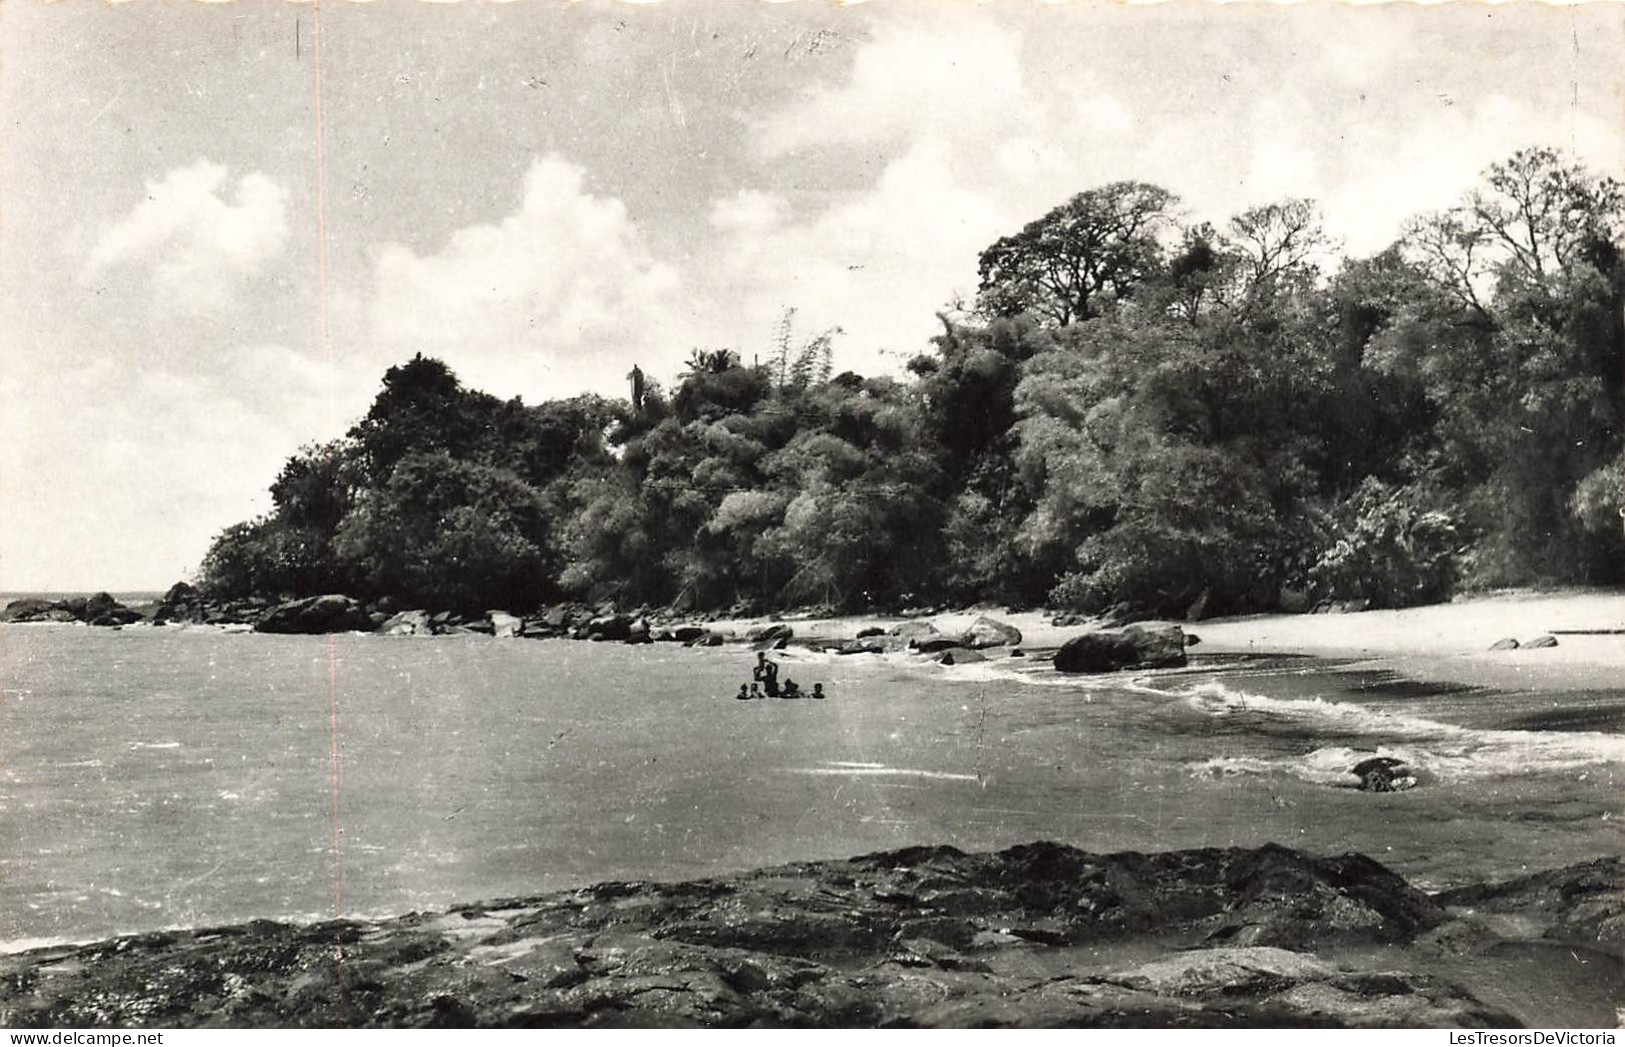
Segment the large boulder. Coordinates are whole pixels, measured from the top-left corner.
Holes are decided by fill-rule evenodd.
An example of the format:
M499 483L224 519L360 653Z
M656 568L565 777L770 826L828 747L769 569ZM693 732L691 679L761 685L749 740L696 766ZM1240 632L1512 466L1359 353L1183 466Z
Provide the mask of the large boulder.
M1370 792L1396 792L1414 788L1418 778L1405 761L1391 757L1378 756L1359 761L1349 771L1359 779L1359 790Z
M254 627L256 632L286 634L320 634L353 631L371 631L372 621L359 603L350 597L336 593L280 603L264 615Z
M900 638L906 643L911 642L916 644L929 638L941 635L938 629L929 621L914 620L902 622L888 629L886 635Z
M783 623L773 623L749 629L746 635L747 642L754 644L770 644L780 640L788 640L794 637L794 630L790 625Z
M384 635L431 635L434 631L429 613L419 608L400 612L388 618L379 626L378 631Z
M142 615L120 603L107 593L103 592L88 598L76 597L56 602L40 599L24 599L12 601L0 613L0 622L71 622L82 621L101 626L116 626L142 620Z
M610 641L623 641L629 638L631 632L632 618L628 615L611 613L594 617L586 623L583 633L584 637L591 640Z
M1159 668L1184 666L1186 661L1184 632L1179 626L1171 624L1135 624L1122 629L1101 629L1081 634L1066 641L1055 655L1054 664L1057 670L1066 673L1097 673L1129 668Z
M1006 645L1013 646L1019 645L1023 638L1021 631L1016 627L985 616L979 616L961 633L960 642L962 646L977 650Z
M118 626L142 620L142 615L119 602L106 592L100 592L87 599L81 614L83 620L93 625L102 626Z
M173 622L200 622L206 620L208 614L204 595L186 582L176 582L164 595L153 610L152 623L161 625Z
M57 608L53 601L38 599L20 599L9 602L0 614L0 621L11 622L25 622L49 620L48 615Z

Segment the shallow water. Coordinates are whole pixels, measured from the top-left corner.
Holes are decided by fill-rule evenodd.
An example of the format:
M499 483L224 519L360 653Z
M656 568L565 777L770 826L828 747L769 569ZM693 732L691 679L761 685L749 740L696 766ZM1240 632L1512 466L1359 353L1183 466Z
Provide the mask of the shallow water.
M1046 837L1096 851L1285 843L1315 853L1366 852L1427 888L1500 878L1620 851L1621 692L1542 696L1400 685L1380 674L1304 660L1214 661L1183 672L1079 680L1016 659L947 668L918 659L784 653L785 675L827 686L829 701L733 701L753 657L741 650L451 638L281 637L186 629L0 625L0 941L23 942L247 919L393 913L613 879L676 879L927 842L982 850ZM1347 766L1375 752L1404 757L1423 781L1410 792L1371 795L1353 789Z

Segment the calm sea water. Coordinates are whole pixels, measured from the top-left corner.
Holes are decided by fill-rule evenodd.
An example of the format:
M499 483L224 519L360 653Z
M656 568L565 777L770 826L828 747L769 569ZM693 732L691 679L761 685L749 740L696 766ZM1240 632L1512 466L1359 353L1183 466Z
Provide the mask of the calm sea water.
M0 625L0 941L19 944L248 919L392 913L615 879L673 879L928 842L982 850L1046 837L1099 851L1281 842L1319 853L1366 852L1429 888L1478 881L1620 852L1625 693L1514 694L1407 686L1376 674L1299 660L1198 664L1191 671L1105 679L1066 678L1018 659L947 668L912 659L783 653L788 676L827 687L828 701L733 701L753 657L745 651L488 639L260 636L202 629ZM1350 788L1346 767L1374 751L1404 757L1421 770L1422 785L1403 794L1366 794Z

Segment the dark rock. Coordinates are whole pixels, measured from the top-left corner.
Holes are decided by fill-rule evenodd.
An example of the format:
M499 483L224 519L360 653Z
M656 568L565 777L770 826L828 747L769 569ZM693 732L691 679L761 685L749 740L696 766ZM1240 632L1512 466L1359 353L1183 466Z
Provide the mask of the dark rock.
M1055 655L1054 663L1057 670L1066 673L1090 673L1107 672L1125 668L1153 668L1182 666L1186 664L1184 633L1179 626L1170 624L1152 625L1137 624L1118 630L1099 630L1083 633L1066 641Z
M945 665L966 664L984 662L988 659L981 652L966 648L953 648L943 652L937 660L941 664Z
M885 635L886 631L883 627L877 626L871 626L860 629L856 634L856 639L863 639L868 637Z
M99 626L118 626L142 620L144 616L120 603L104 591L88 598L73 598L55 602L37 599L24 599L11 601L0 614L0 622L69 622L82 621Z
M0 614L0 621L13 622L23 622L45 620L45 616L57 608L53 601L38 599L21 599L9 602Z
M674 641L685 643L693 643L707 636L708 630L701 626L690 624L676 627L670 631Z
M967 646L960 637L949 636L938 633L911 641L910 646L913 650L923 654L928 654L956 648L963 648Z
M1467 907L1478 913L1515 915L1537 925L1533 932L1547 939L1602 949L1618 957L1625 956L1625 859L1615 856L1557 870L1544 871L1506 882L1458 888L1438 895L1436 900L1447 907Z
M1186 632L1184 639L1184 644L1187 648L1199 645L1202 641L1200 637L1196 634Z
M1543 635L1527 641L1521 645L1523 649L1532 649L1553 648L1558 646L1558 642L1555 636L1549 635Z
M1023 638L1021 631L1016 627L985 616L980 616L966 628L961 637L962 645L972 649L985 649L991 647L1008 645L1013 646L1019 645Z
M79 612L86 621L110 612L125 607L106 592L99 592L85 600Z
M1014 658L1024 658L1027 656L1022 648L1012 648L1009 653L1009 657Z
M1489 650L1494 651L1509 650L1518 649L1520 645L1518 640L1514 638L1503 638L1490 646Z
M782 623L774 623L751 628L746 632L746 641L753 644L765 644L793 638L794 630L790 625Z
M1355 764L1350 770L1359 780L1359 787L1362 791L1375 792L1394 792L1408 790L1417 784L1416 776L1404 761L1390 757L1372 757Z
M378 628L378 632L384 635L430 635L434 631L430 616L426 611L418 609L400 612L386 619Z
M925 621L906 621L893 626L886 631L886 635L899 638L906 643L912 641L916 643L941 634L932 623Z
M969 855L950 847L916 847L840 861L803 863L689 883L616 883L434 914L297 926L258 921L236 927L170 932L0 956L0 1023L10 1027L374 1026L1032 1027L1036 1026L1243 1027L1322 1026L1476 1027L1517 1025L1518 1020L1437 977L1407 969L1412 941L1443 931L1450 918L1443 906L1366 857L1315 858L1281 847L1096 855L1048 842ZM1553 925L1596 904L1621 905L1620 862L1614 861L1451 894L1465 904L1535 915ZM1150 936L1196 948L1132 949L1133 961L1107 944Z
M1296 589L1289 587L1281 587L1277 599L1277 609L1283 613L1292 614L1302 614L1308 612L1312 607L1312 601L1310 595L1306 590Z
M87 618L88 623L94 626L111 627L118 627L143 620L143 616L138 612L122 605L117 608L97 615L92 618Z
M632 620L630 616L618 614L610 614L593 617L585 625L584 634L586 638L597 640L623 641L629 638L631 634Z
M319 634L349 631L370 631L373 623L358 603L348 596L332 594L285 602L271 609L255 626L255 631L267 633L294 634Z

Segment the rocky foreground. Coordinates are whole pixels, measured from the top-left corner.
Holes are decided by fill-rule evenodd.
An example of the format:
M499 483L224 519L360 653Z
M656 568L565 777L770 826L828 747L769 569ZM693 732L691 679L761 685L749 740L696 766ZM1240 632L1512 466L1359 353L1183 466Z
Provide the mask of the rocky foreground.
M0 957L0 1026L720 1026L1195 1026L1481 1027L1517 1025L1517 1016L1487 1004L1438 970L1511 941L1544 942L1616 970L1625 938L1625 869L1617 858L1430 897L1364 855L1314 858L1280 847L1101 856L1040 842L988 855L924 847L678 884L619 883L372 922L342 920L304 927L261 921L230 927L152 934Z

